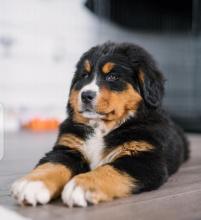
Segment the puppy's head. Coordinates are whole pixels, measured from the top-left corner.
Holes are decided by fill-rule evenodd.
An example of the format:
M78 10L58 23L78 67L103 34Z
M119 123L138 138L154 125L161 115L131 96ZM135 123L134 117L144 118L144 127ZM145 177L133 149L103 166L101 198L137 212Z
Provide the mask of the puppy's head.
M110 42L92 48L83 55L77 65L77 69L72 82L69 101L70 112L76 117L78 121L88 119L117 120L125 119L130 115L134 115L138 109L140 104L144 104L147 108L157 108L161 103L164 88L162 75L156 67L155 63L149 54L143 49L137 45L124 43L120 44L110 43Z

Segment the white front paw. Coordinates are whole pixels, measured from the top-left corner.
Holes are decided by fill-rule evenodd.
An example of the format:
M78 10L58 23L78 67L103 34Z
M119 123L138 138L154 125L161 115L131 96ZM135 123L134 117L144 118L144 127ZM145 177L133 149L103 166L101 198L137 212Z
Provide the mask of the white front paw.
M69 207L76 206L86 207L87 205L86 193L82 187L77 185L74 179L73 179L69 181L65 186L62 193L62 199L64 203L65 204L69 206Z
M48 189L42 181L31 181L24 179L20 179L13 183L13 184L11 187L11 195L17 200L19 204L29 204L34 206L38 204L47 204L50 200L50 193Z

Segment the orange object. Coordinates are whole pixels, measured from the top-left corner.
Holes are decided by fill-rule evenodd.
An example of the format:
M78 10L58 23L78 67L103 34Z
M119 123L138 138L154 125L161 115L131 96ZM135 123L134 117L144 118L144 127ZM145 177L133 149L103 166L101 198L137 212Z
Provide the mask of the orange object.
M43 119L37 118L33 118L22 126L23 128L35 131L50 131L54 130L58 128L60 122L55 118Z

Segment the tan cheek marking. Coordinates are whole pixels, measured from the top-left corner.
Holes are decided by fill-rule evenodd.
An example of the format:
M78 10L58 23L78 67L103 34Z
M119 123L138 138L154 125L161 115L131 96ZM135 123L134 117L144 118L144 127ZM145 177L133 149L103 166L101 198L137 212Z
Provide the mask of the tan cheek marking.
M70 169L66 168L64 165L58 164L49 163L45 163L45 164L40 165L37 167L30 173L27 176L23 177L27 180L36 181L42 181L46 186L49 190L52 198L55 198L59 196L63 188L67 181L71 178L72 174Z
M132 110L136 111L142 98L138 92L134 90L132 86L129 83L128 85L128 89L125 93L125 105L127 110Z
M102 112L107 114L106 119L110 121L113 120L117 122L122 120L127 117L127 115L131 112L135 112L137 109L142 99L142 98L138 92L134 90L132 86L129 83L126 90L121 92L117 92L109 91L109 90L105 88L101 88L100 94L101 94L98 100L97 105L97 111Z
M83 189L89 190L94 194L93 197L94 201L93 201L95 204L104 201L109 201L113 199L127 196L132 193L132 190L135 186L134 179L125 173L117 171L116 169L109 165L107 165L99 167L92 171L87 173L78 175L76 178L76 183L77 183L83 187L85 188Z
M102 71L104 74L108 74L113 68L115 64L111 62L107 62L107 63L103 65L102 70Z
M112 109L110 108L111 92L107 89L103 87L103 88L100 89L100 94L98 98L97 103L96 109L98 112L109 113Z
M85 72L86 70L89 74L90 73L92 68L91 69L91 65L89 61L90 60L85 60L84 62L84 66Z
M84 118L79 112L78 105L78 98L79 92L74 90L73 88L70 93L69 100L69 102L73 110L73 120L78 123L88 124L86 123L88 123L88 119Z
M110 162L111 162L123 156L127 156L125 155L131 156L135 155L141 152L148 152L154 149L153 145L149 144L148 142L142 141L129 141L131 142L126 142L123 144L119 146L113 150L108 150L106 149L103 153L103 161Z
M71 134L65 134L61 135L58 139L57 143L58 145L62 145L78 150L80 150L84 143L84 140L83 140L75 135Z
M70 104L74 111L78 111L78 105L77 107L78 98L78 94L79 94L77 90L76 92L73 88L72 91L70 93L69 100Z

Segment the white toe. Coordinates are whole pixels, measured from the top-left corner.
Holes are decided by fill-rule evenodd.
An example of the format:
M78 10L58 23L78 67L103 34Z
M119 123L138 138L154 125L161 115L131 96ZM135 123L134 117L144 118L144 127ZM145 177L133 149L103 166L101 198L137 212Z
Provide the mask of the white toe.
M12 186L11 187L11 192L13 196L17 198L25 185L27 184L27 181L23 180L19 180L15 182L14 182Z
M37 193L36 197L37 201L41 204L47 204L50 200L50 194L48 190L47 190L45 186L44 188L41 192Z
M19 204L27 203L34 206L39 203L40 204L45 204L49 202L50 200L50 193L49 191L42 181L30 181L23 179L21 180L19 180L14 183L11 188L11 194L12 194L14 198L16 198Z
M74 205L76 205L80 206L85 207L87 206L87 202L85 198L85 194L84 190L80 187L78 185L78 188L77 186L73 192L72 196Z
M63 202L69 206L69 207L76 206L86 207L87 206L87 202L85 197L85 193L84 189L83 189L79 186L77 186L73 178L72 180L68 182L64 188L63 192L62 193L62 198Z
M71 195L73 191L74 187L75 189L75 184L74 180L69 181L67 184L66 184L62 193L62 198L63 202L69 206L70 207L74 206L73 205L73 201L71 197Z

